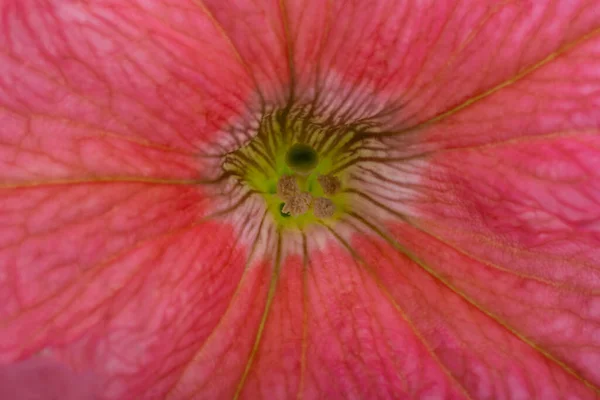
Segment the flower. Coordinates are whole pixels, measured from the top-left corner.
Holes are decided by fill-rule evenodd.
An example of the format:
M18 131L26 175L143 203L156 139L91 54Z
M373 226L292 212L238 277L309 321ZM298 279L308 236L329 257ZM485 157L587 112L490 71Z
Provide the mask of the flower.
M404 398L596 398L600 392L599 281L599 95L600 7L587 1L389 0L373 1L273 0L65 1L5 0L2 4L0 124L1 150L0 233L1 359L8 364L44 359L83 374L102 388L102 399L311 398L347 399ZM302 207L276 194L284 176L296 186ZM336 180L335 191L320 186L324 176ZM8 386L7 368L0 370L0 390ZM314 211L314 203L326 203L328 212Z

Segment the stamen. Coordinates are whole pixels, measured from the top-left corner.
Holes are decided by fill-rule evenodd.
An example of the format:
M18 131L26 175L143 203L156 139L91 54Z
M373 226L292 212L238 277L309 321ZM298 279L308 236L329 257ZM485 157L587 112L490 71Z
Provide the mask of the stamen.
M341 187L340 179L332 175L320 175L317 179L325 194L329 196L335 195L339 191Z
M305 193L300 193L293 197L288 201L285 204L281 211L286 214L289 214L293 216L296 216L304 214L309 210L312 201L312 197L309 193L303 192Z
M313 212L316 217L321 219L326 218L332 217L335 212L335 205L331 200L326 198L321 197L314 199L313 205Z
M285 201L288 201L295 196L300 192L299 188L297 184L296 178L290 175L283 175L277 183L277 193L280 198Z

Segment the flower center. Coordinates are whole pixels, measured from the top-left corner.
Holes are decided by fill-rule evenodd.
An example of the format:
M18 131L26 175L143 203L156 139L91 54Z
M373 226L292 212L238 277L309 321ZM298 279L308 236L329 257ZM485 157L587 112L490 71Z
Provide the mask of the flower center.
M252 191L262 196L268 209L276 223L283 228L300 229L324 220L334 222L351 209L350 197L344 190L354 163L358 158L360 147L361 128L354 124L335 124L328 120L315 117L306 107L280 109L266 113L261 117L257 134L249 141L225 157L223 169Z

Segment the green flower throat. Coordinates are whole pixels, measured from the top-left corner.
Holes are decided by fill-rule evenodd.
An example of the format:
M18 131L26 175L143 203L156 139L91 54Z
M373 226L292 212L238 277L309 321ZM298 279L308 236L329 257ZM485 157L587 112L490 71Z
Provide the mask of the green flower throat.
M226 156L223 165L224 170L230 175L234 176L251 190L263 197L267 207L277 225L287 229L302 229L309 225L324 221L335 221L351 209L349 194L343 191L350 177L351 167L358 157L361 132L359 126L336 124L326 120L321 121L311 116L308 111L301 109L282 109L264 114L260 121L257 134L248 142Z

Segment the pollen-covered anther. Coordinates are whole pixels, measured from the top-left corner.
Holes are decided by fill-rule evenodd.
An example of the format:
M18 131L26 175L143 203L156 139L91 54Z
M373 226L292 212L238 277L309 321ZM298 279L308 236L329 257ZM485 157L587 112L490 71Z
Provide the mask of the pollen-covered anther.
M292 198L300 193L300 189L299 188L295 177L290 175L283 175L277 183L277 194L282 200L287 201L291 200Z
M320 175L317 180L322 188L324 193L329 196L334 195L339 191L341 187L341 183L340 179L332 175Z
M309 193L303 192L304 193L299 193L287 201L281 211L285 214L289 214L293 216L296 216L304 214L309 210L312 202L312 197Z
M332 217L334 214L336 209L334 203L329 199L320 197L313 200L313 212L316 217L321 219L326 218Z

